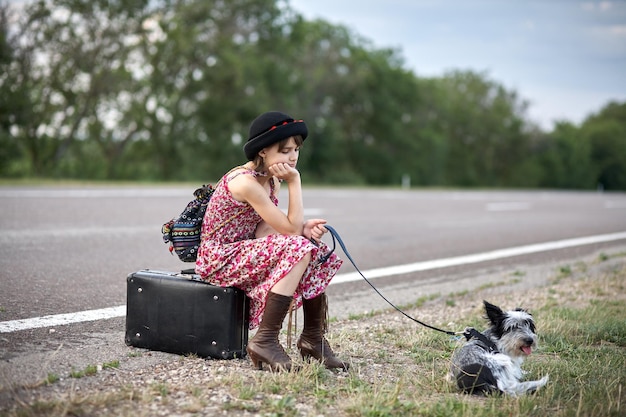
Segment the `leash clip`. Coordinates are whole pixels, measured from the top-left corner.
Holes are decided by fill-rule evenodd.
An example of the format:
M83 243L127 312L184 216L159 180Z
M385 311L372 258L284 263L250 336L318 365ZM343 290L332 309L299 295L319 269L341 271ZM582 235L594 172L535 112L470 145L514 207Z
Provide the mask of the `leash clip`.
M471 327L467 327L464 331L463 334L466 338L467 341L469 341L473 338L475 338L486 346L483 346L491 353L499 353L498 349L495 343L484 335L484 334Z

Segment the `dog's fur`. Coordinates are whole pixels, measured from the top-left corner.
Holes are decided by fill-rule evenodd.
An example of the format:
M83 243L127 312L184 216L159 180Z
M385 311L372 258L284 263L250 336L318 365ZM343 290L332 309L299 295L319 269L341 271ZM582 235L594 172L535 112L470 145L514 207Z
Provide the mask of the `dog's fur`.
M531 314L520 308L510 311L504 311L500 308L484 300L485 315L492 326L482 333L497 346L497 352L491 352L488 346L483 342L474 338L454 353L449 377L456 381L457 386L465 393L481 395L506 393L513 396L534 392L548 382L548 375L536 381L522 381L523 373L521 365L525 357L531 354L532 350L537 347L537 337L535 331L535 324Z

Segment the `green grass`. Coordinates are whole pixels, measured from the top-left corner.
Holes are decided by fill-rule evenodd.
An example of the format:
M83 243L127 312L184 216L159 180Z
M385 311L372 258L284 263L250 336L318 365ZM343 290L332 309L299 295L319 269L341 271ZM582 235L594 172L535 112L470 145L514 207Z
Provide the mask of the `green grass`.
M56 374L52 373L48 373L47 376L44 381L45 384L52 384L59 381L60 379L60 377Z
M70 373L70 377L75 378L82 378L86 376L96 375L97 371L97 366L93 365L88 365L85 369L81 370L72 370Z
M102 369L115 369L119 368L120 364L119 360L113 360L113 361L105 363L102 364Z
M583 303L560 305L553 300L562 291L558 288L543 291L546 303L533 311L538 320L542 341L540 350L524 364L530 378L539 378L546 374L550 374L550 383L536 394L517 398L507 397L476 398L458 394L442 377L446 372L454 347L453 341L434 332L422 331L406 332L406 326L389 325L366 332L368 344L376 345L368 366L378 366L387 374L375 383L355 371L340 379L318 367L295 375L259 375L257 384L246 393L247 400L256 396L269 397L281 393L282 402L266 400L259 408L269 415L330 415L390 417L395 416L454 416L481 417L542 415L559 416L622 416L626 410L625 386L626 382L626 305L623 300L625 271L621 271L587 287ZM295 414L292 401L296 397L312 406L308 413ZM569 267L556 271L562 283L575 273ZM478 317L469 321L467 325L482 326L482 319ZM623 294L618 301L610 299L617 294ZM236 402L229 405L232 410L237 409ZM577 271L585 271L579 266Z
M390 312L357 316L334 324L329 335L330 344L340 347L341 356L352 358L351 372L330 372L316 362L302 364L299 372L276 374L254 371L246 361L226 361L208 362L198 357L182 357L160 373L146 377L150 382L142 386L123 386L112 392L93 391L36 400L11 412L8 416L129 415L150 415L155 408L165 412L161 415L187 413L195 415L215 414L215 407L227 415L389 417L417 416L462 417L557 416L619 417L626 414L626 267L616 268L592 277L585 266L558 268L554 274L558 279L549 286L528 291L524 296L533 303L531 310L537 322L541 346L524 364L528 379L537 379L549 373L550 382L535 394L526 396L477 398L460 394L445 378L457 342L453 338L421 327ZM484 288L472 294L454 294L452 306L445 296L428 304L432 310L446 310L440 315L468 327L483 328L484 324L476 301L493 288ZM200 384L192 377L181 386L170 382L166 376L182 364L197 370L199 376L205 375L207 365L212 368L213 378ZM506 294L493 301L517 306L516 294ZM423 299L415 302L418 317L425 310ZM102 365L102 369L124 367L113 361ZM181 410L176 405L179 398L186 398ZM434 325L449 328L448 323L429 322ZM472 314L457 313L463 307ZM603 256L601 263L610 260L610 256ZM216 403L216 398L228 398Z

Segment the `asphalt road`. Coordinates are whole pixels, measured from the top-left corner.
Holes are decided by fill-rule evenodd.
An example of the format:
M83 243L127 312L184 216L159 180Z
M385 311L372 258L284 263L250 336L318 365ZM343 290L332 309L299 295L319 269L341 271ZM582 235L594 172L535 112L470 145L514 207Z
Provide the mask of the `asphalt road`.
M0 187L0 322L125 305L126 301L126 277L130 273L144 268L173 271L191 267L170 254L161 239L160 228L163 223L180 212L192 197L193 188L177 186L106 186L60 187ZM342 236L352 256L362 271L408 264L415 264L548 242L626 232L626 193L542 191L483 191L304 188L306 217L324 217ZM385 269L375 283L399 304L413 301L435 283L448 283L451 289L486 272L516 269L522 264L530 266L588 254L599 250L626 245L626 235L619 239L503 257L470 264L460 264L385 276ZM62 344L78 347L88 345L93 334L122 334L124 318L61 326L55 329L39 329L0 333L0 359L7 360L21 354L51 350ZM331 312L339 316L369 309L367 300L376 298L363 281L351 281L330 286ZM354 269L346 261L339 275L350 274ZM382 306L377 298L371 308Z

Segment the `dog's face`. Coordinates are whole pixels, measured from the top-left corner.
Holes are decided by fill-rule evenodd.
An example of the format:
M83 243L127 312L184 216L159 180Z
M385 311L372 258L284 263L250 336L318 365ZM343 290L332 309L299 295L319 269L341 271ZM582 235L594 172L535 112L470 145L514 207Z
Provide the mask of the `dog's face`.
M535 324L532 315L525 310L519 308L509 311L505 311L494 305L484 301L484 304L487 317L491 324L490 332L501 352L513 357L523 358L531 354L533 349L537 347L537 337L535 331Z

